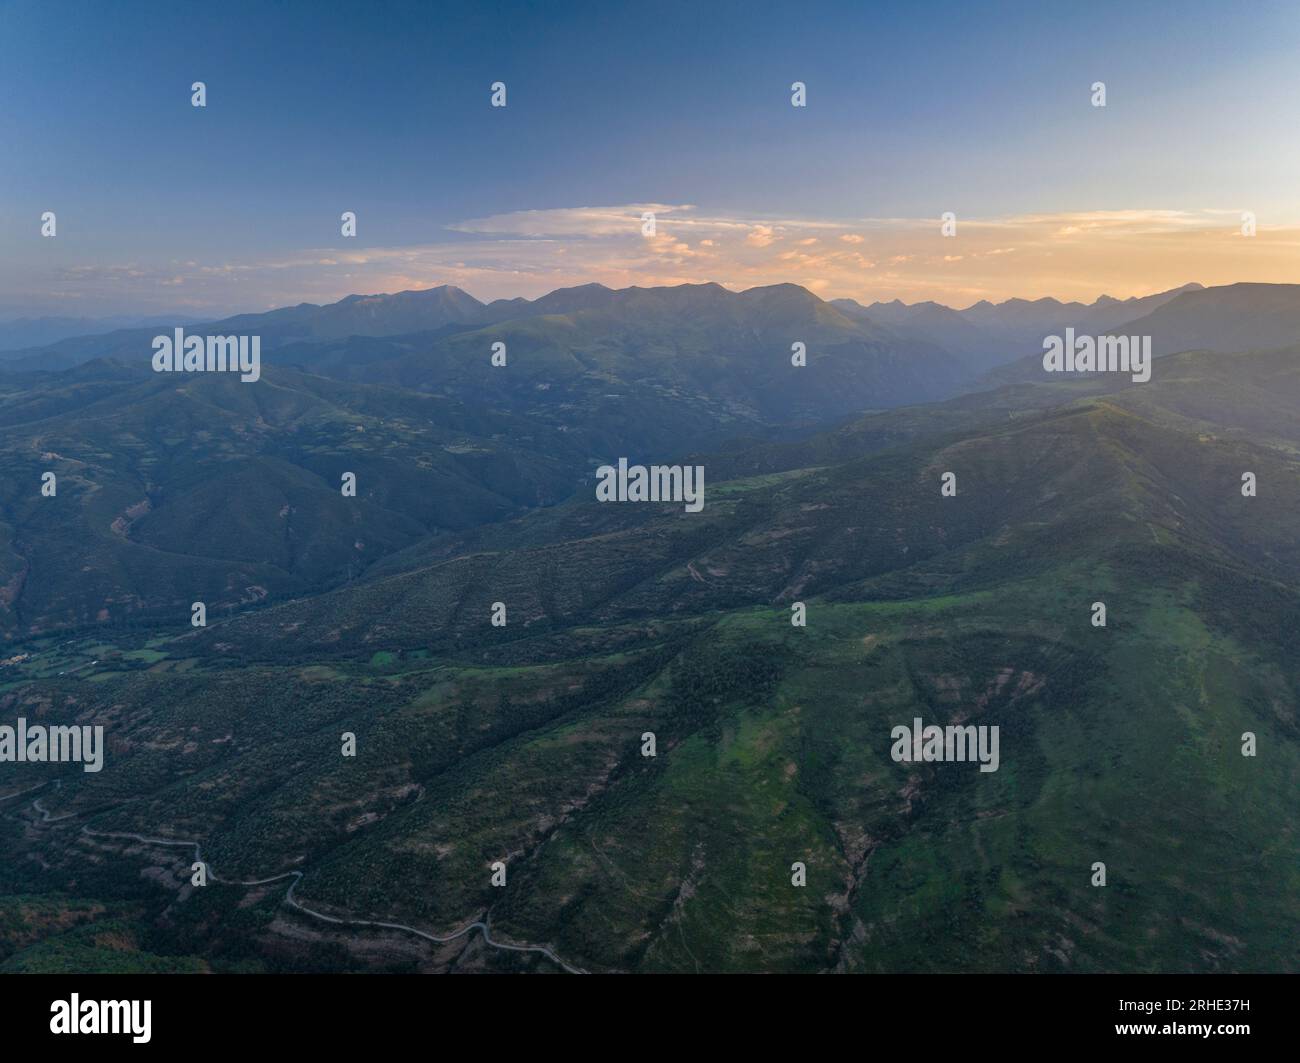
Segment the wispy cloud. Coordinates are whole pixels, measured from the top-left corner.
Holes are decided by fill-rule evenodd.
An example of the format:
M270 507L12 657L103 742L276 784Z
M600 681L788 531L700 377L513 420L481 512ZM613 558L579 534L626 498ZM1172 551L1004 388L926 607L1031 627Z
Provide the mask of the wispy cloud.
M734 289L792 280L828 297L932 299L960 306L980 298L1057 296L1070 299L1143 294L1195 280L1210 284L1247 280L1300 282L1300 228L1273 228L1261 217L1256 237L1241 237L1239 210L1120 210L958 219L955 237L942 236L940 218L810 218L749 216L704 211L690 204L630 203L615 206L525 210L471 219L449 226L446 241L410 246L305 248L293 254L214 261L187 259L153 263L71 264L8 278L0 288L38 296L53 305L102 302L115 308L150 309L172 306L252 309L306 301L325 302L347 295L456 284L483 298L538 295L553 288L596 281L614 286L716 281ZM643 217L654 214L653 235L644 235Z

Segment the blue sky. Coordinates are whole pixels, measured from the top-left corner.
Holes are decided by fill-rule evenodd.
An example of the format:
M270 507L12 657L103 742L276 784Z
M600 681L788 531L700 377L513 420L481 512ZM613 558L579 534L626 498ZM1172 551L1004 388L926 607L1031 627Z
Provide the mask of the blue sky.
M992 294L1125 294L1201 278L1182 241L1152 257L1146 280L1081 253L1078 267L1025 255L1032 236L1021 226L990 237L982 252L999 252L998 271L974 265L980 247L929 257L899 226L950 210L970 221L1039 218L1088 217L1174 218L1177 236L1251 209L1274 239L1297 224L1300 12L1288 4L925 4L828 3L512 4L97 4L12 1L0 3L0 315L246 309L372 290L381 282L420 287L451 280L484 297L536 293L581 279L672 281L712 268L724 284L785 278L860 298ZM699 256L706 225L671 234L681 250L620 244L538 223L584 208L625 209L631 224L645 204L721 225L712 255ZM785 258L811 232L825 241L860 233L859 261ZM1274 279L1291 246L1278 242L1243 265L1228 256L1217 264L1242 279ZM726 221L776 234L726 249ZM484 233L473 221L514 216L521 231ZM358 212L358 238L339 237L340 211ZM59 236L40 239L39 215L57 212ZM790 82L807 83L809 107L790 107ZM1107 108L1089 106L1091 82L1107 82ZM489 107L489 85L506 82L508 107ZM192 81L207 82L208 107L190 106ZM1172 258L1191 274L1154 276Z

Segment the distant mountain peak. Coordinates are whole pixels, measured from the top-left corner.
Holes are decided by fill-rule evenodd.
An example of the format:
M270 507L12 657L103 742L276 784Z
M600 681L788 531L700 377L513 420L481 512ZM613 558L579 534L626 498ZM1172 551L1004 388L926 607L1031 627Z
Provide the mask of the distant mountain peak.
M788 281L776 284L752 287L739 293L741 297L750 300L764 300L775 298L792 303L797 302L808 304L821 304L825 301L808 289L800 285Z

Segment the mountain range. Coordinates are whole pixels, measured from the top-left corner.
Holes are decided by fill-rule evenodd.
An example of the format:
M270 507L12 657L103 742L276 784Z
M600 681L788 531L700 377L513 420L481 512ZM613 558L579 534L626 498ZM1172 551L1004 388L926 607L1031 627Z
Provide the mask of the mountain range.
M832 304L852 315L879 322L909 337L936 344L965 357L982 370L992 368L1030 350L1040 350L1043 337L1072 327L1080 334L1102 334L1138 319L1183 294L1202 290L1202 286L1194 283L1148 296L1119 300L1103 295L1090 304L1045 298L1036 300L1012 299L995 304L985 300L959 311L931 301L908 305L898 300L861 305L850 299L833 299Z
M34 318L26 317L0 321L0 355L7 351L41 347L72 337L103 334L115 330L135 327L187 325L196 322L197 318L176 315L156 316L134 316L123 315L103 318L52 316Z
M1086 305L1039 300L951 309L827 303L801 287L578 288L485 305L450 287L230 318L208 329L263 334L266 369L257 385L218 375L152 374L147 329L69 340L12 358L0 378L0 555L3 717L106 726L106 770L0 763L0 970L852 971L1272 971L1300 969L1300 676L1291 637L1300 627L1300 286L1243 284ZM1041 335L1066 328L1150 334L1160 358L1150 380L1042 373ZM706 506L598 503L592 471L620 457L704 466ZM890 729L915 720L1000 727L1000 770L894 761ZM438 944L398 927L444 937L478 919L500 940L550 950L509 953L475 932ZM189 850L156 841L198 841L221 882L192 888ZM192 601L208 602L208 625L191 626ZM58 495L41 496L42 472L57 473ZM357 473L357 497L339 492L345 471ZM356 736L357 756L339 756L343 732ZM390 923L364 930L318 917ZM285 905L284 871L302 873Z
M10 470L0 520L0 632L12 636L174 615L198 594L226 609L334 585L421 538L470 528L563 500L611 457L652 460L734 447L739 439L776 446L837 420L1044 376L1036 354L1001 367L982 382L976 359L829 303L794 284L732 292L715 284L620 290L591 285L486 305L451 287L242 316L207 325L211 332L255 331L263 336L266 388L203 375L157 375L148 368L155 327L73 339L11 359L0 379L0 449ZM1006 320L1045 322L1044 314L1150 312L1125 328L1152 330L1162 351L1180 345L1210 317L1227 314L1248 349L1300 337L1300 300L1289 286L1181 290L1134 302L1101 301L1090 309L1048 301L1003 303ZM359 506L346 506L337 487L344 471L359 475ZM61 484L58 506L31 490L47 471ZM795 343L806 346L808 365L790 364ZM364 526L367 533L345 540L342 521ZM505 344L506 366L490 362L495 343ZM23 367L67 363L72 367L53 373Z

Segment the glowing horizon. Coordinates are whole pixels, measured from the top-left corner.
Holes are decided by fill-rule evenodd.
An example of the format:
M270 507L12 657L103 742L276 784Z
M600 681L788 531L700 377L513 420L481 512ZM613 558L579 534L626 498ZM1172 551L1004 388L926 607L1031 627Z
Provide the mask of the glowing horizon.
M1026 2L988 11L948 2L925 9L831 1L755 15L745 4L665 2L655 19L633 4L592 19L577 8L518 9L505 23L488 5L393 3L366 19L339 10L232 3L214 11L157 4L79 8L74 19L37 0L0 5L0 134L7 152L0 178L0 316L232 313L452 282L488 301L596 281L612 287L714 281L733 288L790 281L833 299L935 301L956 307L1002 298L1121 299L1190 283L1300 282L1299 142L1280 134L1300 109L1300 21L1287 4L1264 2L1235 13L1230 35L1210 0L1180 4L1177 16L1111 0L1051 12ZM509 86L509 106L492 107L489 89L499 79ZM640 236L641 210L657 211L656 237ZM42 239L39 218L57 213L58 238ZM941 215L956 214L957 236L939 237ZM356 212L356 236L340 235L342 212ZM1256 215L1257 236L1241 236L1242 212ZM194 81L205 78L205 107L191 105ZM806 107L792 106L794 83L807 84ZM677 34L652 30L671 11ZM1106 84L1105 106L1095 105L1093 84ZM202 55L173 45L202 40Z

